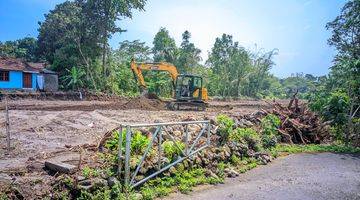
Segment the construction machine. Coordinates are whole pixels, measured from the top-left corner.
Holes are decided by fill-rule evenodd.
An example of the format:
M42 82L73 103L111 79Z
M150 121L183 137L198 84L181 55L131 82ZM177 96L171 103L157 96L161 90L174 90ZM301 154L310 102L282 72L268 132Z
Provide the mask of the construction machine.
M203 85L203 78L200 76L189 74L179 74L176 67L172 64L164 62L154 63L136 63L133 59L131 62L131 68L138 83L142 94L147 97L153 97L156 95L149 94L143 75L142 70L163 71L168 72L172 80L173 90L173 100L168 103L168 108L172 110L179 110L183 108L195 108L198 110L205 110L207 104L208 96L207 89Z

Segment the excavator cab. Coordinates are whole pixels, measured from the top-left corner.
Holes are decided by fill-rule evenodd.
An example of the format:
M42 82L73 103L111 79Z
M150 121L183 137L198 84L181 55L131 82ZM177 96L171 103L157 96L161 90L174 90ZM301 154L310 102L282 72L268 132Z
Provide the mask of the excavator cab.
M179 74L176 79L175 84L175 94L174 99L175 97L176 101L169 104L169 108L173 110L179 110L181 105L181 107L193 107L197 108L201 110L205 110L206 105L205 101L206 102L208 98L207 93L207 89L203 87L203 79L201 76L186 74Z
M177 78L175 85L175 99L182 101L190 101L188 100L195 101L202 101L202 94L203 82L202 77L194 75L190 75L180 74Z

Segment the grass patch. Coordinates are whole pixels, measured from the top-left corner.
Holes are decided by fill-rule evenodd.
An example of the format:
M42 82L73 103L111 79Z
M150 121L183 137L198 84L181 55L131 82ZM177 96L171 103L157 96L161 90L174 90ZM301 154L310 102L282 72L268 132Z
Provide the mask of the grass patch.
M166 177L158 178L151 180L144 185L144 186L140 188L140 192L143 196L143 199L153 199L157 197L163 197L176 190L186 194L193 190L191 189L197 185L208 184L214 184L223 183L224 179L223 178L209 177L205 175L205 170L201 168L186 170L177 172L174 176L170 177Z
M360 148L342 145L318 145L314 144L304 145L295 145L279 144L275 147L271 151L272 154L277 156L279 152L284 152L292 154L293 153L301 153L305 152L308 153L325 152L344 153L360 153Z

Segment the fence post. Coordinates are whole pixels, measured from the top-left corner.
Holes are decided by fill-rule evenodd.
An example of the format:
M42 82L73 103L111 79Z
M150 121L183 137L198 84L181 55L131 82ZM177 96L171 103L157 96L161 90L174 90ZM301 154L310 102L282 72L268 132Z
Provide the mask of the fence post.
M129 125L127 125L126 128L126 138L125 161L125 185L128 186L129 186L130 174L130 152L131 136L131 129Z
M123 160L122 155L122 140L123 142L122 132L123 128L121 127L123 127L121 124L119 131L118 129L119 133L118 148L119 148L118 151L118 176L119 180L121 180L121 176L122 164Z
M207 123L207 129L208 127L207 134L207 143L209 146L211 142L210 139L211 131L210 133L211 129L211 125L210 121L208 122Z
M189 148L188 133L188 124L186 124L185 131L185 155L188 156L189 152Z
M159 131L158 134L158 157L159 155L158 162L158 170L162 169L161 168L161 164L162 152L162 146L161 148L162 140L162 133L161 126L158 126Z

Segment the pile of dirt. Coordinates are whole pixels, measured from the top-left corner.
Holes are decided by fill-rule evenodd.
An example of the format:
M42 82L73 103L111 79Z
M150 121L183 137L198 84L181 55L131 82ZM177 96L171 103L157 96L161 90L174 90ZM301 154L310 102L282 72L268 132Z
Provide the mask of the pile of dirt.
M130 100L126 103L121 106L124 109L132 109L149 110L162 110L166 109L166 102L163 101L159 99L149 99L143 96L139 96L141 97L137 97Z

